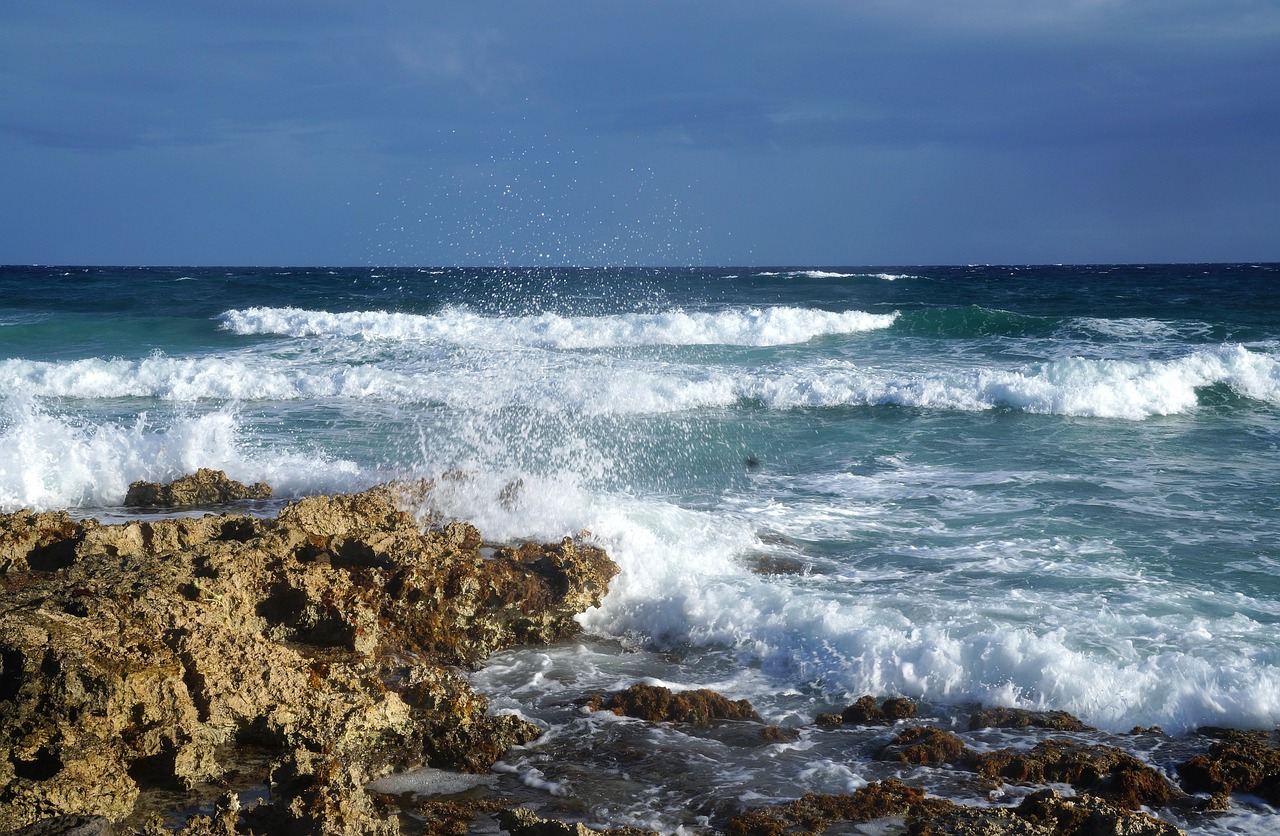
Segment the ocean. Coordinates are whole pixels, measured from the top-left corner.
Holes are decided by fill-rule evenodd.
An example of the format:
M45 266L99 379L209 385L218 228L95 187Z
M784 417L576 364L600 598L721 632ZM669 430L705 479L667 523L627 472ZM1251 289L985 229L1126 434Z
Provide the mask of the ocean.
M602 607L581 616L582 640L500 653L470 678L498 710L521 712L548 732L498 765L504 779L534 802L599 823L695 831L732 809L820 792L846 792L889 774L971 804L977 790L953 770L882 763L870 757L888 730L818 730L812 720L865 694L912 696L935 723L959 729L975 704L1070 711L1110 739L1155 724L1174 735L1125 744L1172 774L1181 735L1201 726L1277 729L1280 715L1280 264L707 268L0 268L0 510L63 508L109 522L137 516L120 505L132 480L165 480L208 466L246 483L266 481L285 499L415 477L437 478L436 511L475 522L490 542L582 536L606 548L623 568ZM581 698L639 681L717 689L799 736L766 747L729 729L697 731L584 712ZM1273 833L1275 810L1239 798L1227 814L1174 820L1194 833ZM1021 733L990 730L967 737L978 748L1007 745Z

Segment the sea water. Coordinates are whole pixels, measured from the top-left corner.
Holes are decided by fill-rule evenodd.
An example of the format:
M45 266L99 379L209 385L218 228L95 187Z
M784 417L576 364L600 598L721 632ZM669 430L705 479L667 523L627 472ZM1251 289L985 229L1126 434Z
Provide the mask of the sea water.
M871 757L890 731L815 729L812 719L863 694L912 696L935 723L959 727L974 704L1067 710L1108 735L1155 724L1176 735L1204 725L1275 729L1280 720L1280 265L1240 264L1054 267L414 269L0 268L0 510L69 508L80 515L118 521L127 485L214 467L243 482L268 481L283 499L456 470L431 500L440 512L475 522L490 542L581 536L606 548L622 568L602 606L582 615L583 640L502 653L472 677L499 710L520 712L548 730L539 742L510 754L498 771L536 802L598 823L693 829L743 805L853 788L892 774L972 804L976 790L950 771L882 764ZM697 732L584 712L581 698L641 681L714 689L752 702L767 721L794 731L795 739L766 745L734 728ZM1261 802L1181 825L1203 832L1269 832L1276 820ZM1148 760L1165 770L1185 754L1167 737L1150 742ZM1009 745L1009 732L969 735L974 747ZM498 495L516 478L523 487L516 502Z

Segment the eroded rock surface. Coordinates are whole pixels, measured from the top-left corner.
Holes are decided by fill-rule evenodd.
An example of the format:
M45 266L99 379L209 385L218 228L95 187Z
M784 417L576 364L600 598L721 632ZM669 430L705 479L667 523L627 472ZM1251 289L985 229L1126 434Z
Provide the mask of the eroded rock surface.
M708 689L696 689L676 692L664 687L638 683L609 697L597 696L590 704L593 710L607 710L617 714L657 722L680 722L702 725L718 720L752 720L760 723L762 719L747 700L734 701Z
M485 770L511 746L537 737L538 728L516 717L488 715L486 701L448 666L470 666L491 652L519 643L552 641L578 630L573 615L600 602L617 567L600 549L571 541L482 552L479 531L460 522L426 533L396 505L397 488L384 486L351 496L315 497L287 506L275 520L229 515L108 525L25 511L0 518L0 832L66 813L118 820L129 815L143 789L190 788L218 779L230 768L235 746L253 746L271 752L270 784L274 803L254 811L260 833L396 833L398 826L363 788L364 782L394 769L421 764L472 771ZM202 832L213 832L218 820L205 818Z
M974 712L970 719L969 728L975 730L986 728L1040 728L1061 731L1075 732L1091 730L1088 726L1069 713L1061 711L1050 711L1042 712L1016 708L1002 707L995 707Z
M132 483L127 492L124 505L135 507L157 507L172 508L222 504L245 499L266 499L272 497L272 489L266 484L261 482L248 486L228 478L223 472L202 468L195 473L181 477L169 483L159 483L140 481Z
M965 806L926 796L924 792L894 779L886 779L845 795L808 794L795 801L743 813L727 822L727 836L793 836L822 833L839 822L863 823L887 819L900 819L908 836L1176 836L1183 832L1170 824L1143 813L1124 810L1087 794L1064 799L1051 789L1031 794L1015 808Z

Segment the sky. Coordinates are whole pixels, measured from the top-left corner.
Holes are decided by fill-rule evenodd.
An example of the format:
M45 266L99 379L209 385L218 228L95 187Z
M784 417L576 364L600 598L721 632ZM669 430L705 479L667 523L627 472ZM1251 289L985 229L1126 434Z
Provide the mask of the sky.
M868 265L1229 261L1280 261L1280 3L1275 0L682 0L495 2L488 0L218 0L6 0L0 7L0 263L228 265Z

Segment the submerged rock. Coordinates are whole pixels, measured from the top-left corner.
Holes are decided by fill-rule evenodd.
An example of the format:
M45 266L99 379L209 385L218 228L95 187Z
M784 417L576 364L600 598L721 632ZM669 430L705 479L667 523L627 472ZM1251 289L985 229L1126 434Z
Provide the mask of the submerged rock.
M202 468L195 473L181 477L169 483L138 481L131 484L127 492L124 505L134 507L159 507L168 508L223 504L244 499L266 499L272 497L272 489L266 484L261 482L248 486L228 478L224 472Z
M987 728L1038 728L1070 732L1087 731L1092 729L1070 714L1062 711L1041 712L1015 708L996 707L975 712L970 718L969 729L976 730Z
M234 766L233 747L248 745L271 753L270 785L274 802L251 813L261 832L349 833L396 832L397 826L362 788L371 780L397 769L424 764L473 772L487 770L509 747L536 738L539 729L515 716L487 714L487 701L447 666L469 666L496 650L519 643L550 641L576 632L575 613L599 604L617 567L600 549L572 542L504 548L482 556L479 532L461 523L425 532L396 505L397 488L381 487L351 496L315 497L287 506L275 520L227 515L103 525L55 514L0 514L0 574L5 606L0 615L0 832L68 813L122 820L143 791L208 786Z
M679 722L704 725L716 720L749 720L763 722L748 700L733 701L709 689L700 689L676 692L664 687L638 683L607 698L597 696L590 704L593 710L607 710L617 714L657 722Z

